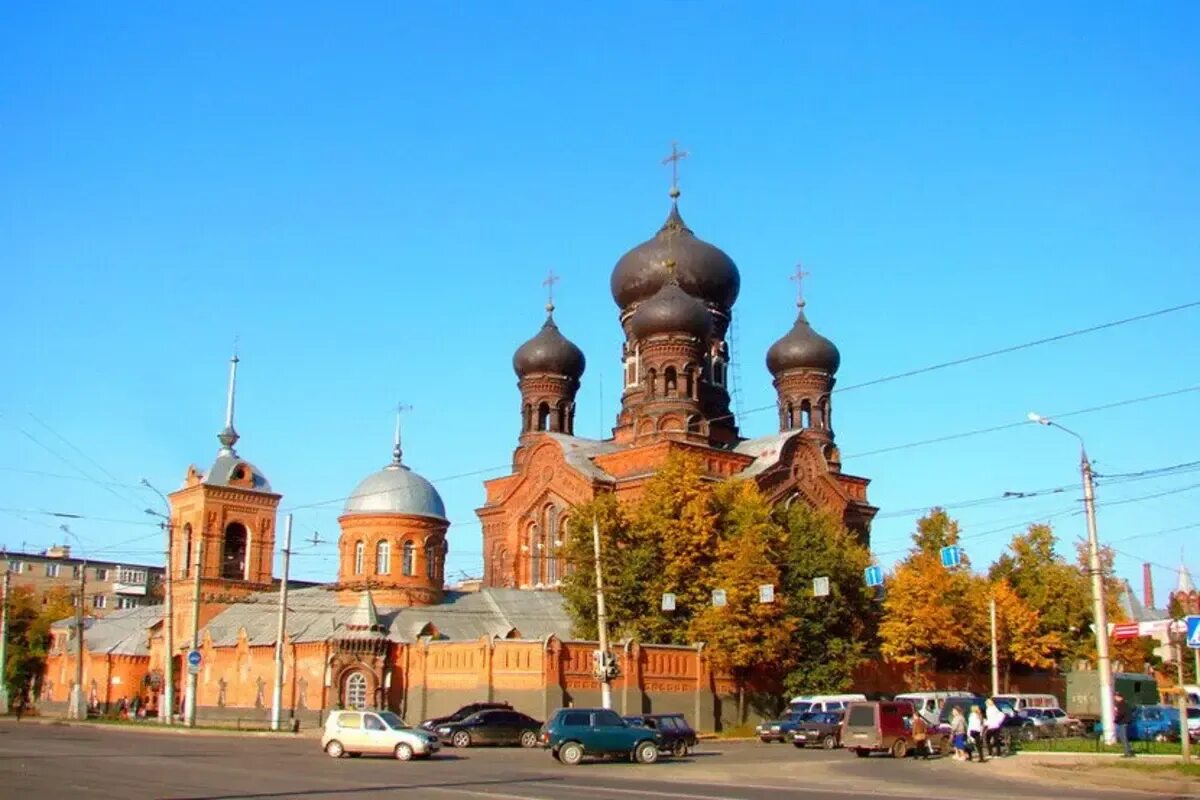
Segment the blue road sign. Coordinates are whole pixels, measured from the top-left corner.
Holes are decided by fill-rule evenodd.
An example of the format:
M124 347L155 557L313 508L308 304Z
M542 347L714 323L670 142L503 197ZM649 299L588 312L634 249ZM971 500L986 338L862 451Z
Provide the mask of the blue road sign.
M1186 642L1188 647L1195 649L1200 649L1200 615L1192 615L1185 618L1186 626Z
M868 587L874 587L882 585L883 581L883 575L881 567L876 566L872 566L864 569L864 576L865 582Z
M951 568L958 567L961 562L961 551L958 546L953 545L942 548L940 552L942 567Z
M190 667L200 667L202 660L202 656L201 651L193 649L188 652L187 657L187 662Z

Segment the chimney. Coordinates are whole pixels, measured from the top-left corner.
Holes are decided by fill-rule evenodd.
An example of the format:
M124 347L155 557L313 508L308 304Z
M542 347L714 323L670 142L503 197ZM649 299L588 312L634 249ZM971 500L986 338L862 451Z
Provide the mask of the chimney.
M1151 567L1151 563L1143 563L1143 588L1144 600L1143 605L1148 609L1155 609Z
M70 558L71 549L69 545L53 545L45 551L44 555L50 558L63 559Z

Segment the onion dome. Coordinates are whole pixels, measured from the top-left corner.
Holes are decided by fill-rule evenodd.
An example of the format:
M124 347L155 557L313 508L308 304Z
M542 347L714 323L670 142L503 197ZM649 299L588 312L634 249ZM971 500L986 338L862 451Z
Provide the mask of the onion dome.
M705 304L682 289L674 279L669 279L652 297L639 305L630 322L633 335L638 338L645 338L656 334L685 333L702 340L708 337L712 328L711 314ZM670 266L664 266L663 273L668 273Z
M547 305L547 319L538 334L520 346L513 356L513 367L518 376L542 373L561 375L578 380L584 372L586 363L583 352L574 344L562 335L553 319L553 305Z
M680 216L677 205L673 204L669 215L663 226L653 238L633 248L619 260L611 276L610 287L614 300L623 309L651 297L668 282L669 277L663 264L669 257L677 263L677 282L686 293L723 308L731 308L740 292L740 274L733 260L720 249L695 237Z
M795 323L789 332L770 347L767 353L766 360L768 369L775 377L786 371L803 369L821 371L833 376L840 364L840 354L833 342L817 333L810 325L804 312L804 304L802 300L799 304L799 312Z
M392 462L383 469L368 476L360 482L347 499L342 512L347 515L358 514L403 514L446 520L445 506L439 494L429 481L402 464L398 421Z

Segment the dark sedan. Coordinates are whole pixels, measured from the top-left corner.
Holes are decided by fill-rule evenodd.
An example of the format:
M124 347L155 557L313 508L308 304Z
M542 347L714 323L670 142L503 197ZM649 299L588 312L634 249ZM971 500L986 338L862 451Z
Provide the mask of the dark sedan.
M818 746L828 749L834 749L841 746L841 725L845 712L833 711L811 713L802 721L798 725L792 735L792 742L797 749L809 746Z
M475 745L518 745L528 748L536 747L542 722L522 713L509 709L492 709L478 712L459 721L438 725L434 731L440 740L457 748L463 748Z
M684 757L697 746L698 738L694 730L687 721L683 714L672 713L650 714L623 717L625 721L631 725L646 727L657 731L660 735L660 750L666 751L677 757Z

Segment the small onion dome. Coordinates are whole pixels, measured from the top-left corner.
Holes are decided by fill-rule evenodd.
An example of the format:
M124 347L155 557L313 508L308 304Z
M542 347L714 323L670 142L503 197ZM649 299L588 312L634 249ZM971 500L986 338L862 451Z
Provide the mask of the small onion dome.
M429 517L445 521L446 515L443 500L430 482L401 463L397 459L383 469L368 476L355 488L344 504L343 514L402 514Z
M712 328L712 320L709 310L701 301L684 291L677 282L671 281L658 290L650 299L639 305L631 320L631 328L635 337L643 338L657 334L676 333L686 333L703 340L708 338Z
M766 363L769 371L776 376L786 371L804 369L821 371L833 376L840 364L840 354L836 346L828 339L814 331L807 320L802 303L795 323L787 334L772 345L767 352Z
M548 316L540 331L516 350L512 362L514 370L518 376L542 373L561 375L578 380L584 372L586 363L583 352L573 343L562 335L552 317L553 306L548 306Z
M622 309L649 298L669 281L669 275L663 265L668 258L677 263L676 277L683 290L693 296L727 309L732 307L739 293L740 274L733 260L720 249L695 237L680 216L677 206L673 205L666 222L654 237L628 251L618 262L611 276L610 285L613 298Z

